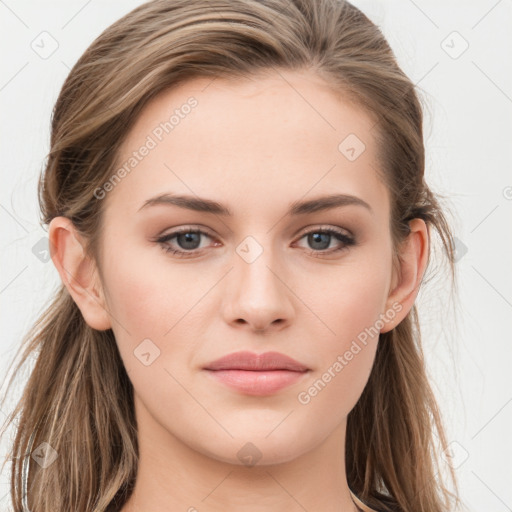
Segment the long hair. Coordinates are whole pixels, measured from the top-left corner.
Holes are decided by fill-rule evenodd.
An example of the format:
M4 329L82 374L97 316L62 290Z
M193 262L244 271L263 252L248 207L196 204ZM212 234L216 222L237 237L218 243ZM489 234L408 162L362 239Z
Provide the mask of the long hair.
M449 224L438 197L424 182L423 112L413 82L404 74L380 29L354 6L341 0L154 0L141 5L107 28L80 57L63 85L52 114L50 150L39 180L38 193L42 224L47 225L55 216L67 216L87 242L86 253L97 260L104 211L94 192L114 174L118 149L146 104L159 93L195 77L251 77L267 70L310 70L324 79L335 93L350 99L374 117L383 176L391 197L391 230L395 252L408 233L408 222L416 217L426 220L430 235L436 233L454 284L454 246ZM16 374L31 355L36 360L21 397L7 421L16 421L15 437L7 460L11 460L11 496L15 512L22 512L25 499L33 512L97 512L120 509L132 492L137 472L138 446L132 386L121 359L112 330L96 331L89 326L63 284L18 348L23 352ZM392 330L381 335L371 374L360 399L348 416L345 459L348 483L352 491L372 508L388 512L445 512L458 497L454 470L448 469L455 493L441 480L441 451L448 449L440 412L427 377L415 305L404 320ZM32 460L24 497L23 462L40 446L53 449L59 456L45 468Z

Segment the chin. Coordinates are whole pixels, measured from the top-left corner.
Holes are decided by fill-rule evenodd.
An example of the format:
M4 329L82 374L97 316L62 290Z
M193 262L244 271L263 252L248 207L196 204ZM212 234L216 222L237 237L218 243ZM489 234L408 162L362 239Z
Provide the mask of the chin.
M242 467L268 466L286 463L295 459L307 452L320 442L316 443L311 440L298 440L295 433L283 430L280 434L274 433L268 434L273 429L266 429L265 432L259 431L252 431L248 429L242 438L237 436L233 439L223 439L223 443L218 439L204 437L203 440L210 439L211 443L203 441L198 449L203 454L218 461Z

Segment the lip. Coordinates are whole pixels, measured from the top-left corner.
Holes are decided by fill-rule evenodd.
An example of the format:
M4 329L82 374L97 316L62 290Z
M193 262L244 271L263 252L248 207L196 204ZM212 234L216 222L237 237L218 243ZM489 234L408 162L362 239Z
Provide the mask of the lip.
M300 372L308 370L309 368L288 356L277 352L266 352L261 354L257 354L247 351L239 351L227 355L208 364L204 369L209 370L250 370L255 371L278 370L286 370Z
M214 361L203 368L211 376L217 381L248 395L262 396L272 394L300 380L311 370L301 363L283 354L276 352L267 352L259 355L248 351L242 351L230 354Z

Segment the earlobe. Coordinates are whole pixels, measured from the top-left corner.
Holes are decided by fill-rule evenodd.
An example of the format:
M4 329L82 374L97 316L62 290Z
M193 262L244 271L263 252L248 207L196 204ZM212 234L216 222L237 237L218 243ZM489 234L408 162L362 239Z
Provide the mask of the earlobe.
M49 223L49 237L51 258L64 284L75 302L81 311L86 323L91 327L97 330L105 330L111 328L110 316L107 310L101 282L97 270L95 262L86 254L82 239L70 219L63 217L56 217Z
M401 245L398 256L398 267L395 278L386 302L386 312L392 310L396 313L392 315L385 315L384 326L380 333L388 332L401 322L407 315L413 306L428 262L429 246L429 234L428 227L422 219L417 218L409 221L410 233Z

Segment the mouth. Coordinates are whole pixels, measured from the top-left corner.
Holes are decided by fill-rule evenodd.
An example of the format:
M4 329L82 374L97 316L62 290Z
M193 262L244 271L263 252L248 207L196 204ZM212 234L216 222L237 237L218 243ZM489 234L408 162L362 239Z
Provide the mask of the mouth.
M310 372L309 368L286 355L275 352L267 352L259 355L249 352L237 352L223 357L207 365L203 370L217 382L248 395L259 396L270 395L301 380Z

